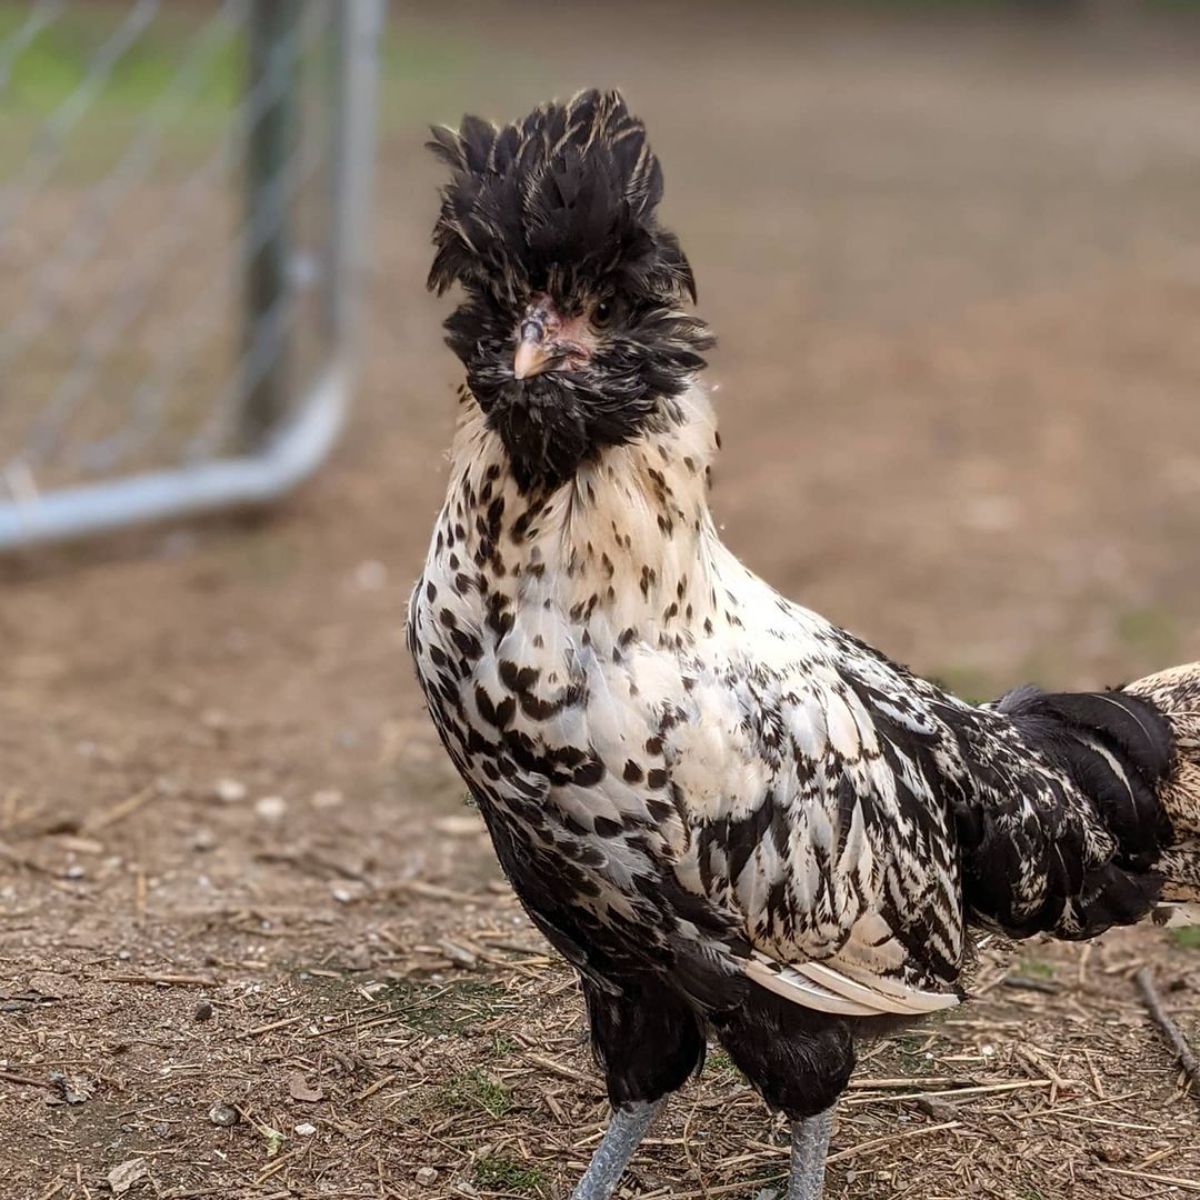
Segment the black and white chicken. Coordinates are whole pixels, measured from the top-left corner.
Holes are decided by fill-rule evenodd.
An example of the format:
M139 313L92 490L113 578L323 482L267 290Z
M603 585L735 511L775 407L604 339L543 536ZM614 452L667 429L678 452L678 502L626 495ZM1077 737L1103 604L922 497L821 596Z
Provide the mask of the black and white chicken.
M685 305L696 297L692 272L677 239L657 222L663 175L644 131L617 93L589 91L501 128L468 116L457 131L436 129L431 147L448 168L429 287L465 293L445 329L467 372L447 494L409 611L409 641L429 707L446 748L480 807L502 865L534 924L578 971L614 1114L575 1197L606 1200L664 1099L701 1067L707 1038L716 1039L771 1106L793 1122L790 1200L819 1197L834 1106L854 1067L856 1038L962 1003L974 927L1082 939L1200 894L1200 664L1101 694L1048 694L1026 687L982 708L959 701L768 586L723 546L708 508L709 467L719 444L712 407L698 378L713 337Z

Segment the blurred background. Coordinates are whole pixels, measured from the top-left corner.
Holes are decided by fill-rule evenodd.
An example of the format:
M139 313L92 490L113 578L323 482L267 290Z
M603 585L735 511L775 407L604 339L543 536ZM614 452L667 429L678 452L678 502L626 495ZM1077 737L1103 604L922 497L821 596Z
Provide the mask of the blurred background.
M570 982L522 920L422 710L403 643L404 610L443 490L459 372L440 335L448 306L423 291L440 172L422 146L428 126L472 112L504 120L584 86L620 86L648 125L668 181L662 220L680 234L720 343L710 366L725 440L713 503L730 545L782 590L975 700L1023 681L1099 687L1200 655L1200 15L1194 4L1127 0L1016 3L392 2L379 30L373 2L39 2L0 4L0 543L0 998L0 1161L18 1197L80 1197L118 1188L170 1196L559 1196L605 1115ZM1200 956L1188 939L1138 930L1082 950L1037 946L980 964L981 1001L964 1021L885 1046L865 1074L1016 1084L953 1111L864 1094L836 1134L831 1196L1184 1197L1200 1178L1200 1127L1126 980L1145 961L1184 984L1200 985ZM720 1059L630 1176L631 1196L753 1195L782 1174L781 1143L757 1103ZM187 512L206 519L125 526L127 518ZM1038 1070L1073 1087L1039 1091Z

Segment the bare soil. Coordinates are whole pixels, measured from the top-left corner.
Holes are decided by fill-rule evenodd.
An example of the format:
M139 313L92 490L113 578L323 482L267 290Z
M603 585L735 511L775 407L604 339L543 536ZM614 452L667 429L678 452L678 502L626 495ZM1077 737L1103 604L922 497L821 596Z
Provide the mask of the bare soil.
M572 980L525 922L423 714L403 645L404 608L444 482L456 373L423 286L437 174L420 150L423 126L475 107L500 117L590 82L623 84L650 124L669 179L665 216L681 233L722 345L713 359L726 444L715 495L729 542L774 584L974 698L1027 679L1099 686L1200 655L1200 138L1199 37L1187 24L1084 33L1071 26L812 16L789 6L416 6L396 23L407 66L387 83L365 372L352 428L332 464L281 512L27 556L0 571L0 1192L17 1200L83 1200L123 1188L122 1163L130 1197L564 1197L600 1133L606 1111ZM869 1048L834 1135L831 1200L1177 1198L1200 1192L1200 1115L1130 978L1149 964L1184 1031L1200 1038L1200 951L1150 929L1114 933L1085 948L1036 944L982 954L971 1006L924 1031ZM784 1133L719 1053L638 1155L623 1196L751 1197L783 1177Z

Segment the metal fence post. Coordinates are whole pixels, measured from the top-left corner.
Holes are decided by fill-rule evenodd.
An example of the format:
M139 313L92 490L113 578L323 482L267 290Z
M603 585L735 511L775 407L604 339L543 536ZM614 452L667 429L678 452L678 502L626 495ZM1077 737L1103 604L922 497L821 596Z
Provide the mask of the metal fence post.
M300 7L297 0L253 0L249 13L247 90L262 88L269 99L248 131L246 162L246 219L249 228L262 231L262 236L249 238L245 274L246 315L243 364L247 375L244 400L239 419L240 449L254 451L286 415L289 386L289 345L284 331L290 296L291 202L285 176L296 145L296 45Z
M0 350L5 386L0 429L0 552L280 499L325 461L348 412L361 303L362 265L371 182L378 52L387 0L224 0L198 9L194 24L169 25L173 45L183 48L172 73L128 136L115 140L109 175L65 186L80 215L61 246L49 241L37 258L13 255L27 305L8 320L0 313ZM165 5L138 0L87 60L87 71L45 112L25 115L36 137L5 211L32 210L77 141L62 136L96 115L122 57L136 47ZM74 276L105 256L127 257L132 243L140 253L127 272L99 271L87 294L81 336L55 339L52 361L39 339L54 327ZM0 35L0 76L25 53L43 28L87 6L38 3L12 35ZM242 63L250 82L218 126L208 120L226 101L209 90L230 60ZM177 163L160 153L171 129L194 107L200 116ZM309 263L318 265L319 290L311 303L301 293ZM0 220L0 251L21 223ZM230 194L242 218L226 229ZM151 47L166 63L169 50Z
M335 89L336 116L333 131L336 168L333 173L332 226L329 260L325 275L325 310L336 349L352 356L351 334L358 326L355 316L361 297L373 177L379 48L387 8L386 0L348 0L339 7Z

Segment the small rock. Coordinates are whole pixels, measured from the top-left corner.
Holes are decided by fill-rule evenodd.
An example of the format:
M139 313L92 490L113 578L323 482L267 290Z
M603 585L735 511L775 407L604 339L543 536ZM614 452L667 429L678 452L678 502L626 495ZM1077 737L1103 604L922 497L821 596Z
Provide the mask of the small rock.
M78 881L84 879L86 875L84 867L78 864L73 864L67 868L64 874L66 879L73 881Z
M427 1166L419 1169L416 1173L416 1181L419 1186L426 1187L432 1186L437 1180L439 1176L438 1169Z
M915 1106L922 1112L934 1119L940 1121L952 1121L960 1114L956 1106L924 1097L915 1100Z
M205 828L199 828L193 835L190 841L191 848L195 851L203 853L213 850L217 844L217 838L212 830Z
M214 796L222 802L231 804L243 801L249 792L245 784L238 780L230 778L226 778L218 781L214 787Z
M214 1010L212 1004L206 1000L199 1003L194 1011L193 1018L195 1022L207 1022L212 1018Z
M52 1104L66 1103L70 1105L80 1105L90 1099L95 1089L95 1084L84 1076L67 1076L61 1072L56 1071L49 1074L48 1079L56 1094L47 1098L47 1103Z
M286 801L280 795L264 796L255 802L255 813L264 820L273 821L278 821L285 815L287 807Z
M450 961L461 967L468 969L474 969L478 964L477 956L470 950L448 939L442 939L438 944L440 950Z
M107 1175L109 1185L114 1195L123 1195L140 1180L147 1178L149 1170L146 1160L142 1158L135 1158L126 1161L111 1169Z
M294 1131L298 1136L305 1137L313 1136L317 1131L316 1126L307 1122L294 1125Z
M222 1103L217 1103L209 1110L208 1119L212 1124L222 1127L231 1127L237 1125L240 1121L240 1113L235 1107Z
M299 1071L294 1071L289 1074L287 1082L289 1094L293 1100L308 1103L314 1103L325 1099L324 1094L319 1085L309 1084L304 1074Z

